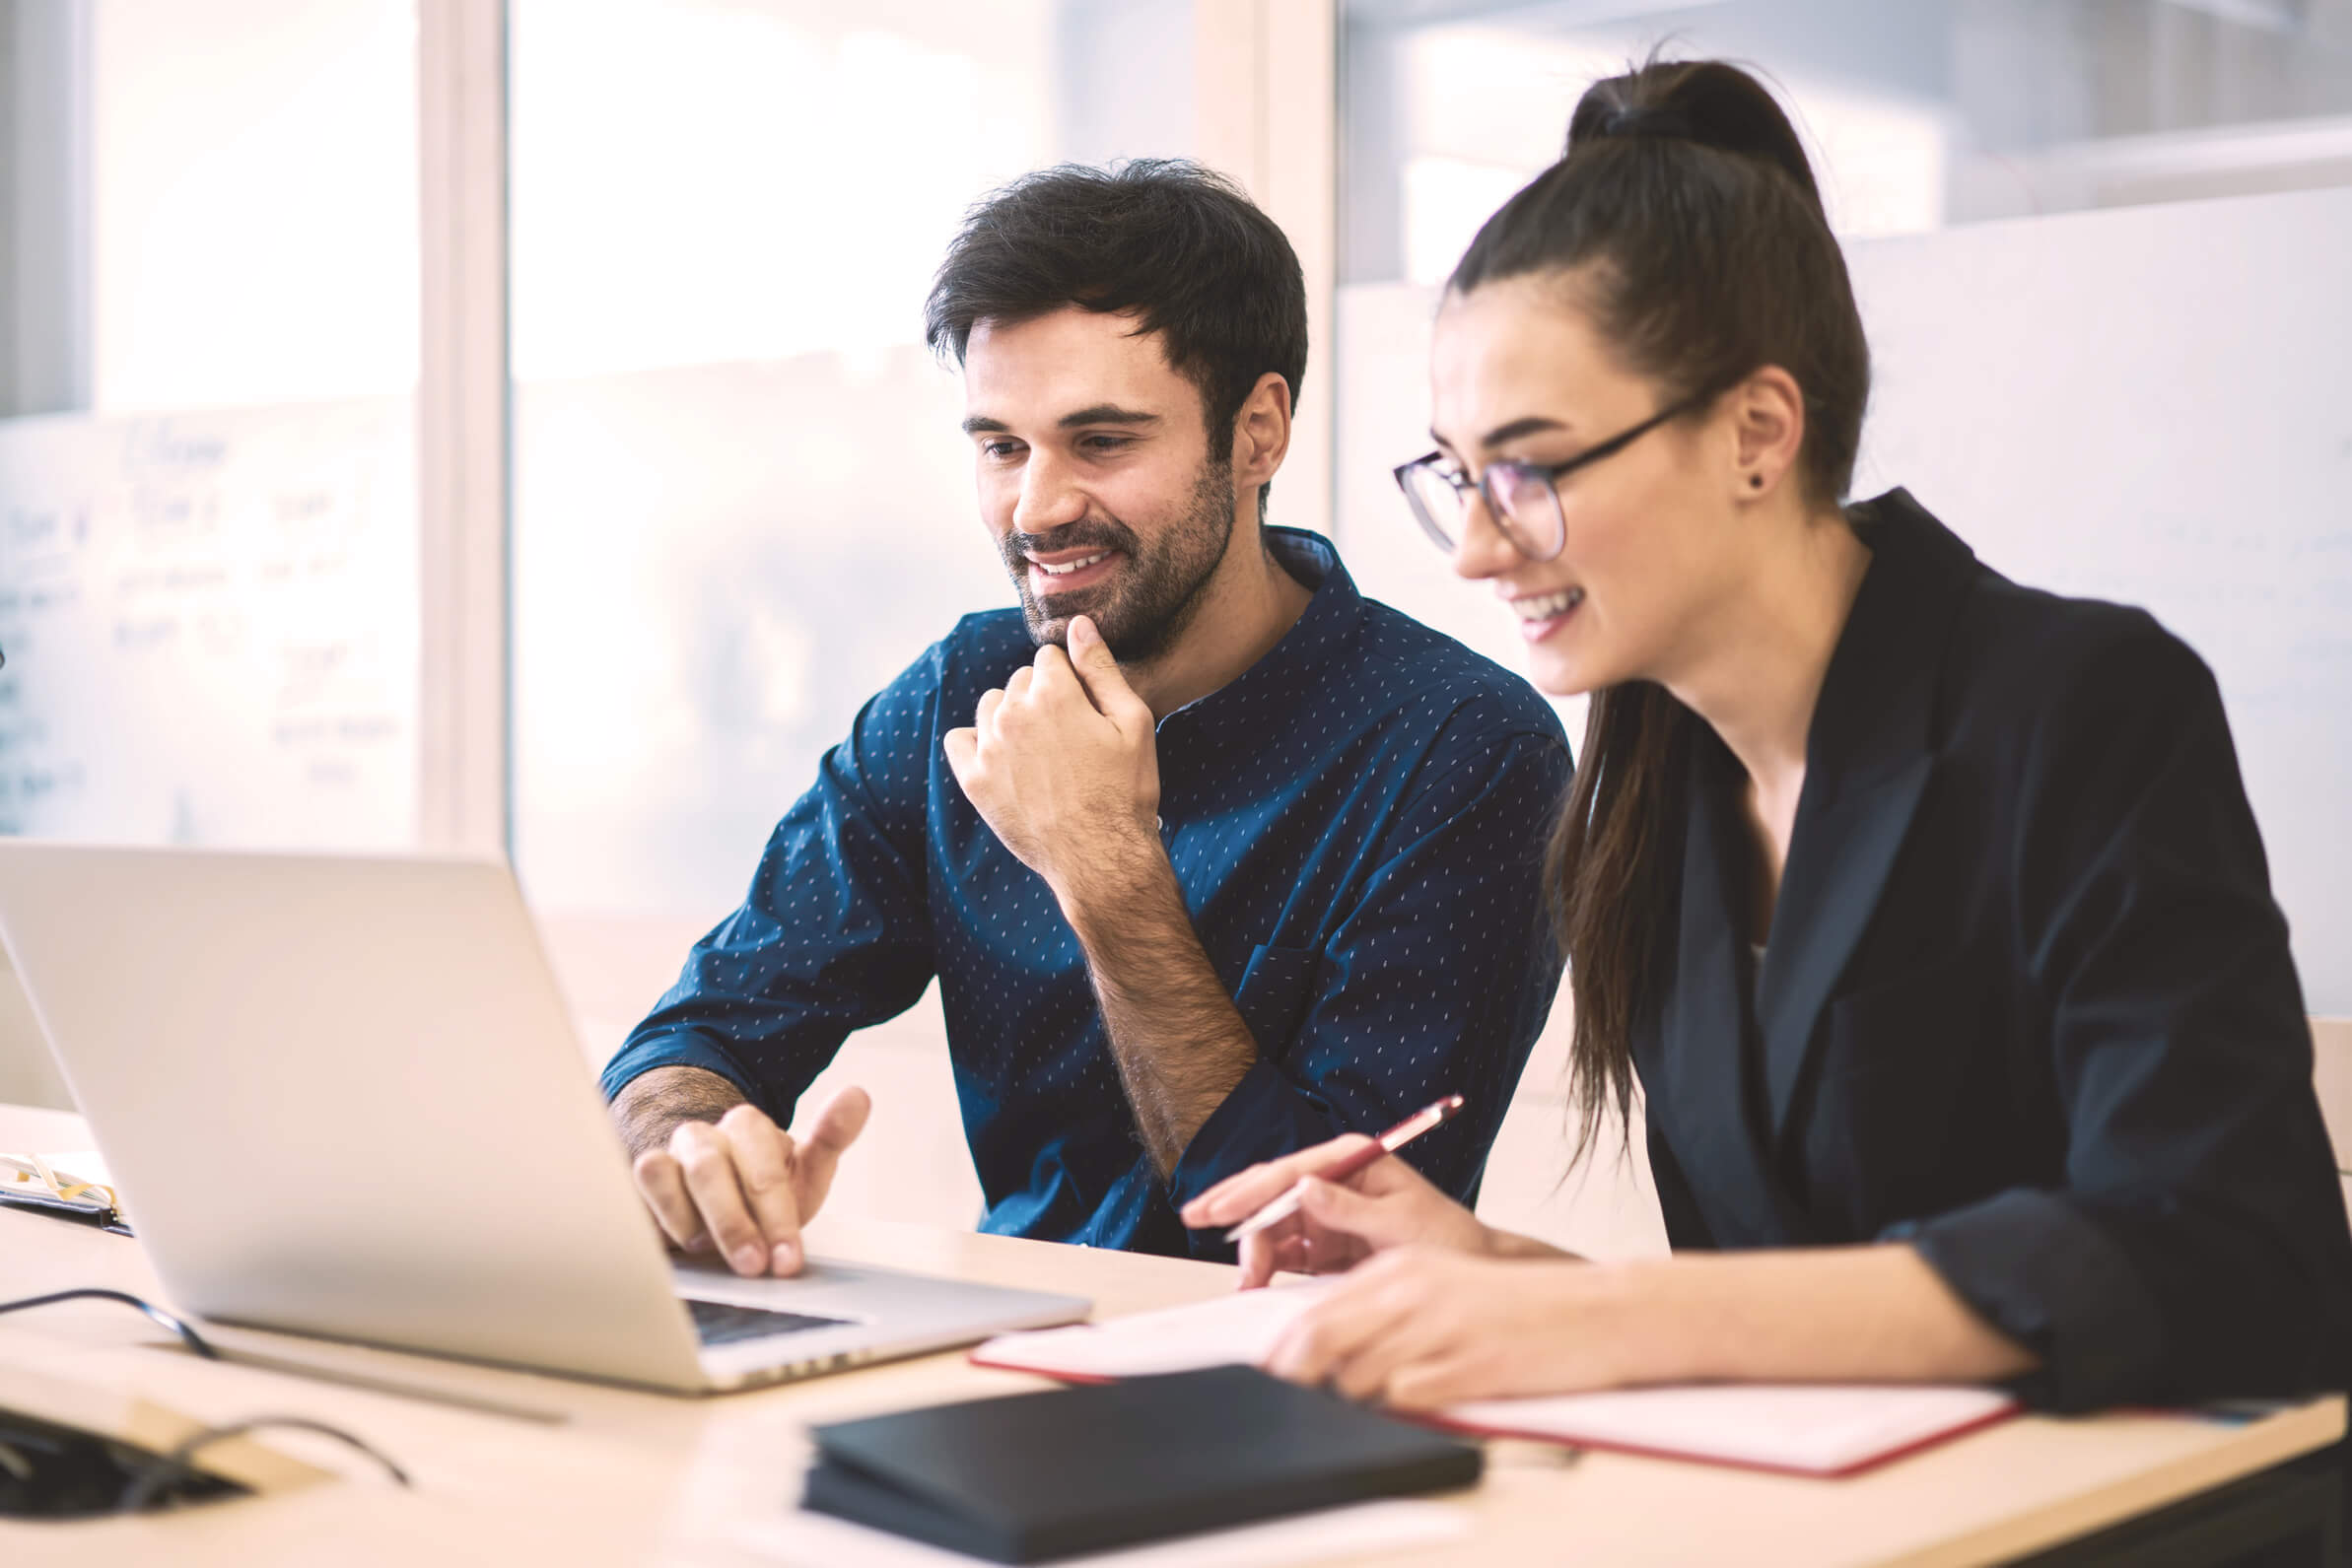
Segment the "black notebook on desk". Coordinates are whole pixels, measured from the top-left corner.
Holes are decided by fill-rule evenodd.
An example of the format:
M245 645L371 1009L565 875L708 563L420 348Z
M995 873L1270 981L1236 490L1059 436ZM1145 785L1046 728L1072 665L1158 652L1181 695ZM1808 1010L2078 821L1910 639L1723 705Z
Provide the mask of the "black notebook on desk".
M1246 1366L1225 1367L944 1405L814 1428L819 1459L806 1477L804 1507L999 1562L1029 1563L1368 1499L1469 1484L1481 1474L1483 1451L1441 1434L1394 1420L1325 1393L1289 1385Z

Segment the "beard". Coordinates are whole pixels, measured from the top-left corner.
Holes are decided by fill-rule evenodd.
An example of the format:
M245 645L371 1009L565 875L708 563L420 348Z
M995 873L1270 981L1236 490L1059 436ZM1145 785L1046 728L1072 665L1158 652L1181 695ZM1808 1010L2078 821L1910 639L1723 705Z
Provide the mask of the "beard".
M1143 662L1166 650L1189 626L1229 547L1234 521L1235 493L1229 465L1205 463L1179 516L1147 544L1122 520L1107 513L1093 514L1043 535L1010 531L999 541L1003 558L1018 591L1028 631L1035 646L1066 646L1070 619L1082 613L1093 619L1110 651L1122 663ZM1124 564L1109 582L1038 598L1033 592L1026 553L1064 551L1090 547L1119 551Z

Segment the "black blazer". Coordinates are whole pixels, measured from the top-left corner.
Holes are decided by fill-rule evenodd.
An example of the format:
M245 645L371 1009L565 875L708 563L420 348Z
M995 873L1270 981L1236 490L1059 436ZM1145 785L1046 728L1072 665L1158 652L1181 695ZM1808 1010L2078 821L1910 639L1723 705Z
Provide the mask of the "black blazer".
M2198 657L2142 611L2030 590L2003 579L1900 489L1854 511L1873 558L1826 676L1808 742L1808 768L1753 1014L1743 1004L1749 850L1737 811L1739 766L1701 723L1690 752L1673 974L1633 1042L1659 1196L1676 1248L1785 1247L1909 1239L1966 1302L2043 1360L2019 1392L2058 1409L2346 1388L2352 1368L2352 1234L2313 1085L2313 1051L2299 988L2215 682Z

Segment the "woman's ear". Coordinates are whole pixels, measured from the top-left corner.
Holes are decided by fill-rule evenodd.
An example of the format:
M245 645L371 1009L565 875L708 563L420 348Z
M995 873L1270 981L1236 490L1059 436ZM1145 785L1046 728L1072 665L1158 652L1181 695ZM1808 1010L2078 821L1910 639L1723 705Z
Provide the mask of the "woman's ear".
M1781 367L1768 365L1758 370L1732 391L1729 402L1734 419L1734 461L1732 479L1735 500L1758 500L1776 491L1798 463L1804 438L1806 413L1803 392L1795 378Z
M1278 373L1270 372L1262 375L1242 405L1234 425L1231 466L1236 494L1248 494L1271 480L1284 459L1290 440L1292 411L1288 382Z

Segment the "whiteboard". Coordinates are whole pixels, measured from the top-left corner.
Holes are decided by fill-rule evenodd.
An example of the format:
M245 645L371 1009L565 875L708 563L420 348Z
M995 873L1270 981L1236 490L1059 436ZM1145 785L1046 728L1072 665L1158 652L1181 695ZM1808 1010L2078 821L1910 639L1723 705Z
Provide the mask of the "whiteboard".
M406 397L132 418L47 417L1 422L0 428L0 832L109 841L281 847L406 848L415 839L418 574L412 404Z
M1995 569L2024 583L2144 606L2203 656L2217 674L2312 1012L2352 1013L2352 187L2006 222L1849 245L1849 261L1877 364L1857 495L1903 483Z
M2218 676L2312 1012L2352 1015L2352 188L2070 215L1847 243L1846 252L1873 349L1876 382L1855 494L1905 485L1995 569L2024 583L2143 605L2204 656ZM1412 525L1385 470L1427 448L1426 344L1433 290L1375 285L1343 290L1340 311L1339 542L1363 586L1521 670L1525 661L1487 591L1456 581Z

